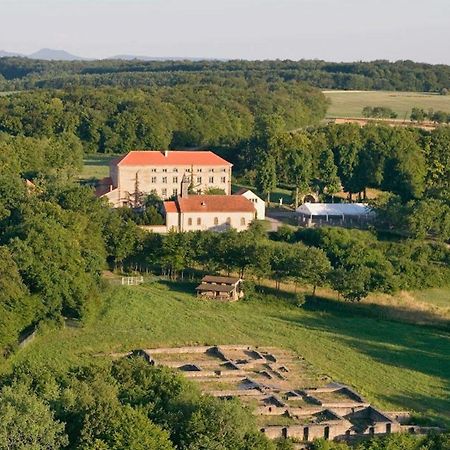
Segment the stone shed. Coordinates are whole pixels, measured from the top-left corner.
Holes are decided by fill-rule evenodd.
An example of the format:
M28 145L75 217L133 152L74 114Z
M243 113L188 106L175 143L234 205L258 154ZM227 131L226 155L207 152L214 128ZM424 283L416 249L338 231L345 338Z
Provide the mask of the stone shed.
M203 278L201 282L196 288L197 296L219 300L235 301L243 297L242 284L241 278L206 275Z

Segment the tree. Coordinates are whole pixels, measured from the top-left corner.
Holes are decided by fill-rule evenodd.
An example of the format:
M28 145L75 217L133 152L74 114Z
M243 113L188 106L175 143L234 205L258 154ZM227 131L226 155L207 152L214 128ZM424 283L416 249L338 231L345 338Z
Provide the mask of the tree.
M423 122L424 120L428 118L428 116L426 112L421 108L418 108L414 107L411 112L410 117L411 120L419 122Z
M49 406L42 401L23 384L15 384L15 385L3 387L0 392L0 449L5 450L58 450L66 446L68 442L67 437L64 433L64 425L56 420L54 418Z
M368 295L370 291L370 270L366 267L360 266L349 270L342 268L335 269L331 272L330 276L332 287L347 300L352 301L359 301Z
M290 269L290 274L296 281L306 283L313 286L313 295L315 295L317 286L323 285L326 281L331 268L331 265L323 250L312 247L307 247L302 244L294 244L292 250L291 260L289 265Z
M416 135L408 130L396 130L389 144L392 151L391 155L386 161L382 187L387 190L400 195L403 201L421 197L425 188L426 162L423 152L419 145Z
M270 202L270 193L275 189L277 177L276 172L276 163L274 158L271 154L267 154L263 152L259 154L257 165L256 172L257 170L255 182L258 192L262 192L266 196L267 202Z
M36 317L39 317L41 313L37 299L28 295L28 292L21 279L18 268L12 257L10 252L7 247L0 246L0 350L0 356L4 353L8 353L14 346L17 342L19 334L22 330L32 323Z
M163 430L149 420L143 409L135 409L129 406L124 406L120 408L118 413L108 430L108 435L102 439L108 444L108 448L112 450L121 450L125 449L138 450L156 449L161 450L173 450L174 447L170 441L168 432Z
M197 406L188 420L182 441L182 446L191 450L232 449L273 450L273 445L266 438L257 435L254 429L253 417L250 412L242 408L237 400L232 400L223 402L215 398L205 396L201 398Z

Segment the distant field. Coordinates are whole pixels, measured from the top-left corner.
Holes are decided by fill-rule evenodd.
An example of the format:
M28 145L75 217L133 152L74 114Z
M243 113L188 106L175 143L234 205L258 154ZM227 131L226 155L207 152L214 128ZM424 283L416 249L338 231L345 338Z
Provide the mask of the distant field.
M80 175L80 179L84 180L88 180L99 179L109 176L109 162L113 159L117 157L117 155L91 154L93 155L86 155L84 159L84 164L83 169Z
M362 117L362 109L366 106L381 106L388 107L397 113L399 119L409 118L412 108L415 107L421 108L427 111L430 109L437 110L442 110L450 113L450 95L444 96L437 94L410 92L370 91L324 91L325 96L332 101L327 113L327 117Z
M380 407L391 409L411 409L441 418L450 426L450 335L441 328L403 323L390 319L390 305L376 308L370 304L356 305L323 298L301 308L294 305L293 297L282 293L259 300L246 300L234 303L218 303L197 299L194 294L194 284L155 282L141 286L126 288L117 286L106 290L96 318L92 320L83 328L48 329L36 337L34 341L11 358L9 364L25 363L29 365L40 364L56 368L72 364L86 364L102 352L122 352L134 349L161 346L228 344L247 344L273 346L289 349L306 358L317 375L327 374L335 380L350 384Z

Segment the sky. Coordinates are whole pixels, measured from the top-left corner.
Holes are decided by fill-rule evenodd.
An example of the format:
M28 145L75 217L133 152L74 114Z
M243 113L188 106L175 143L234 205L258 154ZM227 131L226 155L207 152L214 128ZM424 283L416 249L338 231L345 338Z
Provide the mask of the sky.
M330 61L349 61L383 59L391 60L406 59L423 62L450 64L450 0L0 0L0 50L13 51L28 54L45 47L66 50L73 54L91 58L101 58L121 54L128 54L161 57L193 57L239 59L322 59Z

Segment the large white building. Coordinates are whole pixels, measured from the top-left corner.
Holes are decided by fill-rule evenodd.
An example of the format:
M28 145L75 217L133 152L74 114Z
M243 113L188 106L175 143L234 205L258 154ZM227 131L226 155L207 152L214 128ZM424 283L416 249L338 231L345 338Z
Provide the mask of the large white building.
M232 195L184 195L177 197L176 201L168 201L164 202L164 211L166 224L165 228L168 232L172 229L176 231L224 231L231 228L241 231L246 230L256 217L256 210L254 204L249 200L242 196Z
M125 155L112 161L110 165L110 177L101 180L97 188L97 196L106 197L114 207L125 206L139 206L139 201L143 196L154 193L163 199L175 197L181 193L181 183L185 176L189 178L191 190L201 194L210 188L216 188L224 191L226 195L231 195L231 172L232 164L210 151L132 151Z

